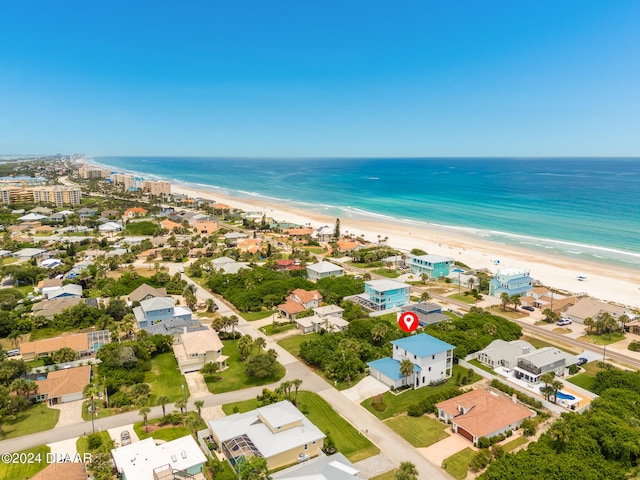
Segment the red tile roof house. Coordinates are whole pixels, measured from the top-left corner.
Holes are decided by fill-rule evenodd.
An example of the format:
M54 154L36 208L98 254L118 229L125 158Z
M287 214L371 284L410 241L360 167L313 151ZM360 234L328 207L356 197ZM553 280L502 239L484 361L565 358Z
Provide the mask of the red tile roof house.
M439 419L444 422L451 423L452 431L473 442L475 447L480 437L490 438L494 436L518 429L524 420L536 416L534 412L518 403L515 398L511 400L504 395L477 389L436 404Z
M131 218L143 216L147 214L148 212L146 209L138 207L133 207L135 208L130 208L124 211L123 216L124 217L131 219Z
M292 291L290 295L286 299L285 303L278 306L279 311L281 316L289 319L294 320L298 314L304 311L319 307L321 305L323 298L317 290L307 291L301 289L297 289Z

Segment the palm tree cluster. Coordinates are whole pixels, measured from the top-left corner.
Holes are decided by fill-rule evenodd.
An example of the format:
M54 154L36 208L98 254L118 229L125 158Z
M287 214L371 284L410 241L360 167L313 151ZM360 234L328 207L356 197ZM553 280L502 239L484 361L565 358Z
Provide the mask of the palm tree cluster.
M625 324L629 321L629 317L624 314L617 319L609 312L604 311L599 313L595 319L590 317L589 317L584 320L584 324L587 328L589 334L594 333L597 335L608 334L608 338L610 339L612 333L618 330L623 331Z
M510 295L506 292L502 292L500 296L501 305L503 310L507 310L506 309L509 304L513 305L513 310L516 311L517 307L521 305L520 295L516 294L517 295Z

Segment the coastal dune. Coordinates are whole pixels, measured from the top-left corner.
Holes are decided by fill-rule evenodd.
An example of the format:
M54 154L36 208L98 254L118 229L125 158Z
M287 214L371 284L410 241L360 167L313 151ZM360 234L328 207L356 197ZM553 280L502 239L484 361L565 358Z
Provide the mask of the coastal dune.
M383 239L388 236L387 244L396 248L407 251L417 247L430 253L451 257L475 269L485 268L494 273L499 266L529 269L531 276L548 286L575 293L585 293L592 297L640 308L640 299L638 287L640 283L640 272L627 268L607 265L554 255L535 252L521 248L480 239L439 227L401 224L341 217L341 232L364 236L368 241L377 242L379 236ZM172 192L211 199L245 211L260 211L278 221L287 221L311 226L334 225L336 218L261 200L254 200L189 188L181 185L172 184ZM583 281L578 280L579 276L586 277Z

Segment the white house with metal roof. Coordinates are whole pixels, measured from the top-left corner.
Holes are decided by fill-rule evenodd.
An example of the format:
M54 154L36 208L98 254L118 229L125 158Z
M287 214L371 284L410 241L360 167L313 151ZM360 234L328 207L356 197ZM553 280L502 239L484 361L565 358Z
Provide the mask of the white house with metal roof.
M392 388L398 388L405 385L410 385L417 388L447 379L452 376L453 358L453 346L434 337L423 333L392 341L392 358L387 357L367 363L372 376ZM405 358L414 364L413 374L406 377L400 373L400 364Z
M330 456L321 456L283 470L271 475L272 480L364 480L364 477L358 476L359 471L357 467L353 464L340 452Z
M269 470L293 464L305 459L319 455L326 435L305 417L294 405L287 401L283 401L244 413L238 413L208 422L215 441L219 446L233 467L253 456L265 457Z
M192 314L191 310L185 307L175 307L175 300L171 297L154 297L142 301L139 306L134 308L133 312L138 324L138 327L143 329L162 322L172 320L177 318L187 320L191 320Z
M201 449L191 435L190 435L157 445L152 437L111 450L113 459L121 480L151 480L180 478L185 479L205 479L203 471L207 459Z

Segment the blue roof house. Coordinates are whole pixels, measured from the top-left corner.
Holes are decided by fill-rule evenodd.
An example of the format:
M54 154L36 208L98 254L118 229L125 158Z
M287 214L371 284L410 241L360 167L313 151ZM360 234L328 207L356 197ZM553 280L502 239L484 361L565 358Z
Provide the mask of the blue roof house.
M380 279L365 282L365 292L361 294L345 297L345 299L352 301L361 305L370 310L376 311L389 310L405 306L410 303L410 286L402 282L389 279Z
M392 359L388 357L373 361L368 363L371 375L386 385L392 388L398 388L404 386L412 386L416 388L446 380L452 376L453 356L454 346L426 334L419 334L392 341L393 349ZM400 364L406 358L414 365L413 372L410 376L405 377L400 374Z
M449 276L450 271L450 267L455 261L451 258L433 254L426 254L428 255L414 256L410 256L410 272L419 275L426 274L431 279Z
M171 297L153 297L140 302L140 306L134 308L133 311L140 329L146 329L158 324L169 323L178 319L183 320L187 323L191 321L192 312L187 308L175 306L175 300Z
M495 277L490 280L489 287L489 295L496 297L500 297L502 293L506 292L510 295L519 295L524 296L535 287L533 285L534 280L530 275L530 271L522 269L514 268L499 268Z

